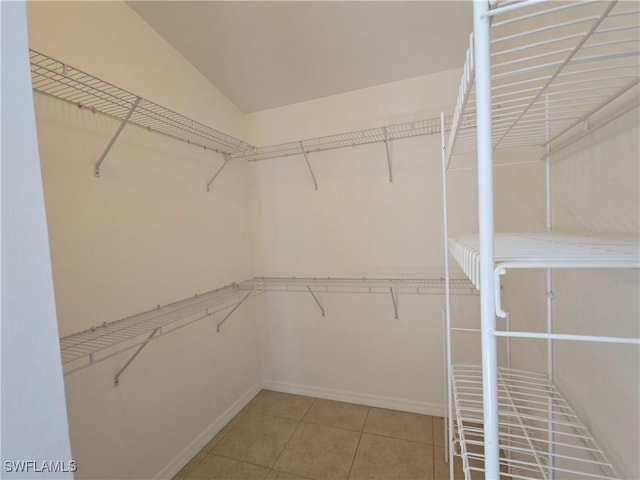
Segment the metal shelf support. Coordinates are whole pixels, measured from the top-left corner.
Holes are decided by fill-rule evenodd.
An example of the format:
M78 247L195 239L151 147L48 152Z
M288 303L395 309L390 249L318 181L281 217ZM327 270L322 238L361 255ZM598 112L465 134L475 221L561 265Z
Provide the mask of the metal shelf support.
M391 159L390 146L390 141L388 137L387 127L384 127L384 140L386 152L387 161L389 174L389 182L392 183L393 181L392 163Z
M309 292L313 298L320 309L323 317L325 316L325 311L323 307L319 301L317 297L311 288L312 287L307 286L307 288Z
M123 120L100 157L96 163L94 167L94 177L100 177L100 168L107 155L127 123L142 100L142 97L137 97L134 103L133 103L126 116Z
M250 290L232 309L224 318L223 320L216 325L216 330L218 334L220 332L220 328L227 320L242 304L251 294L253 290Z
M227 165L229 162L231 157L230 154L226 153L225 155L224 153L224 162L218 169L211 179L207 182L206 187L208 193L212 184L218 176Z
M114 387L119 386L120 382L120 377L122 374L129 366L133 361L152 339L158 332L161 332L161 327L159 327L152 331L152 332L142 344L138 348L134 353L124 365L116 374L114 377Z
M309 161L307 152L305 150L302 142L300 142L300 146L307 166L313 181L316 192L318 189L318 185L313 171Z
M397 321L399 318L398 311L397 296L394 292L393 287L391 287L389 288L393 304L395 314L394 317Z

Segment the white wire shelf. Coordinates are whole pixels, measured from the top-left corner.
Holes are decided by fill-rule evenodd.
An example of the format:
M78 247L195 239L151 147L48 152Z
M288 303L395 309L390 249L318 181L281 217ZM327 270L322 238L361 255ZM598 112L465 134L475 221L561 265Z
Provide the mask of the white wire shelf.
M545 375L502 368L498 372L498 417L501 478L518 479L542 479L561 478L606 479L618 478L614 468L589 432ZM476 365L454 365L452 371L457 442L459 443L466 479L484 475L482 368Z
M241 158L251 162L311 153L363 145L374 143L388 142L401 139L440 133L441 127L440 117L436 118L426 119L351 132L349 132L274 145L258 147L252 150L242 151L232 154L231 158ZM446 117L446 128L450 127L452 117Z
M234 152L254 149L252 145L182 115L82 71L34 50L30 50L32 84L34 92L55 98L106 116L118 121L124 121L129 113L133 112L126 123L191 144L225 154L230 154Z
M138 346L145 344L151 335L155 338L238 305L248 293L239 288L237 284L225 287L160 307L116 321L103 324L78 333L63 337L60 342L62 361L66 374L91 365Z
M496 6L488 14L492 16L491 39L492 142L494 148L551 144L581 126L585 121L630 91L635 92L637 105L637 86L639 82L640 53L639 44L640 17L637 2L548 2L527 1L504 7ZM472 36L464 68L458 99L447 144L447 166L453 154L474 152L476 147L476 114L475 65Z
M271 291L304 292L310 293L324 314L324 310L314 292L347 293L380 293L391 294L396 317L398 313L395 297L399 294L444 294L444 278L361 278L357 279L337 278L279 278L272 277L251 279L163 306L119 320L103 324L62 338L60 342L62 361L66 375L137 347L141 350L149 341L219 313L226 312L225 316L216 323L218 330L246 299ZM478 295L469 279L453 279L451 286L452 293L460 295Z
M406 294L439 295L444 294L445 284L444 278L344 278L260 277L240 283L240 289L252 289L264 291L308 292L309 287L317 292L340 293L372 293L389 294L391 288L397 294ZM457 278L450 281L451 293L455 295L478 295L477 291L469 280L465 278Z
M494 259L497 269L514 268L640 268L640 246L637 239L606 237L590 237L543 233L528 233L524 234L496 234L494 242ZM480 289L480 252L478 235L467 235L449 239L449 251L476 288ZM498 275L505 272L497 271Z
M225 161L206 184L208 191L215 180L231 159L243 159L251 162L294 155L304 156L316 190L318 185L308 157L310 153L382 142L386 144L386 153L389 171L389 181L393 180L390 143L395 140L439 133L441 129L440 118L426 119L351 132L342 133L269 146L257 147L184 116L39 52L30 49L30 56L33 91L109 117L121 123L105 150L94 166L94 174L99 177L101 165L123 128L129 124L203 148L223 154ZM445 128L449 128L452 118L447 118Z

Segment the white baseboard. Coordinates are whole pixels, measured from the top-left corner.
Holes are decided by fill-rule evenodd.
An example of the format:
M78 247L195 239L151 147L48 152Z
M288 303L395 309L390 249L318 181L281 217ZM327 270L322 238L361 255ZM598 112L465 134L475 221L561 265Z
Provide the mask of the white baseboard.
M276 381L275 380L263 379L262 386L264 389L287 393L310 396L325 399L389 409L429 415L443 417L445 410L443 404L437 404L384 396L361 393L300 384L296 384Z
M208 426L158 473L153 478L159 480L171 479L192 458L245 406L250 402L261 389L261 385L257 382L226 410Z

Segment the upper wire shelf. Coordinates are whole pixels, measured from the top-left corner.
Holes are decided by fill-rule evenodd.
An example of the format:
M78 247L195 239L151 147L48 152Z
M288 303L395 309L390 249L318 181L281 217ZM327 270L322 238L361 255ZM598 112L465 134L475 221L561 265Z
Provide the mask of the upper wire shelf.
M426 119L296 141L282 144L257 147L193 120L46 55L31 49L30 56L33 92L56 98L122 122L122 126L116 133L96 166L96 175L99 176L100 165L123 127L129 124L225 155L225 162L207 184L207 190L229 160L244 159L250 162L294 155L306 155L310 153L382 142L388 144L395 140L439 133L442 127L439 118ZM451 117L446 119L446 129L451 126Z
M162 134L187 143L224 154L253 149L254 146L166 108L73 67L65 64L46 55L31 49L30 58L33 90L38 93L56 98L93 112L102 114L119 121L124 121L153 132ZM133 113L128 117L129 111Z
M317 152L376 143L387 142L400 139L440 133L441 129L440 117L409 122L344 133L268 146L237 152L231 155L231 158L240 158L252 162L263 160ZM450 128L452 117L446 117L446 128Z
M545 375L511 369L500 368L498 372L498 416L500 463L501 478L516 479L547 479L558 478L609 479L618 478L615 470L588 430L581 422L569 405ZM482 368L477 365L453 365L452 372L457 439L460 446L466 478L475 478L474 471L484 475Z
M294 291L307 292L309 287L319 292L340 293L379 293L388 294L391 288L395 293L410 294L444 294L445 282L444 277L430 278L313 278L289 277L260 277L240 283L240 288L245 289L249 288L264 291ZM465 278L450 279L450 287L452 294L461 295L478 295L477 291L469 280Z
M640 17L637 2L600 2L588 1L555 3L532 1L492 6L491 48L492 143L495 148L552 144L576 128L630 91L637 93L639 78L639 43ZM453 154L474 152L476 145L476 118L475 67L473 41L471 37L447 146L447 165Z

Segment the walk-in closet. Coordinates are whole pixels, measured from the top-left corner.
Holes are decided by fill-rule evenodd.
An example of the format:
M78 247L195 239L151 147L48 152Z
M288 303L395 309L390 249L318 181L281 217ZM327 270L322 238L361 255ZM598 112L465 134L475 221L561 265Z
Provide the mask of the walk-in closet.
M475 1L445 2L16 2L2 5L2 478L407 480L436 479L639 479L640 475L640 9L636 1Z

